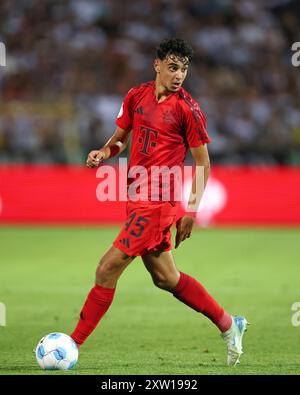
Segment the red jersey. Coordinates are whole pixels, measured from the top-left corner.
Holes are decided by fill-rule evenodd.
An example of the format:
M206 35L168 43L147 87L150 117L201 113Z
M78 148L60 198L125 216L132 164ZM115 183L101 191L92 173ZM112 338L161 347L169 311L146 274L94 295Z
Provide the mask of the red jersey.
M125 98L118 116L115 123L121 128L125 130L132 130L132 139L129 169L129 176L132 169L137 166L143 166L146 170L147 174L148 192L148 201L154 201L161 200L162 189L163 185L161 179L159 182L159 197L151 198L151 186L150 184L152 175L151 170L154 166L166 166L169 170L175 166L182 168L187 151L189 147L198 147L211 141L206 130L206 125L205 117L198 104L191 96L188 92L181 88L176 92L169 94L165 100L159 103L155 95L155 81L151 81L132 88L128 93ZM172 180L169 186L171 196L169 200L171 201L174 190L174 183ZM128 177L128 185L130 185L137 177Z

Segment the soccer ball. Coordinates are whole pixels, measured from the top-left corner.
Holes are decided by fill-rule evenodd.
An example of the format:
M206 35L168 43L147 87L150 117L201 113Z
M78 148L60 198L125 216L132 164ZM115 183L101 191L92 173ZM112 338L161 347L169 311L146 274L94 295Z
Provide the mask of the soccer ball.
M56 333L51 333L42 338L37 345L35 352L36 358L39 365L42 369L47 370L68 370L74 368L77 362L78 358L78 348L76 344L73 339L69 336L63 333Z

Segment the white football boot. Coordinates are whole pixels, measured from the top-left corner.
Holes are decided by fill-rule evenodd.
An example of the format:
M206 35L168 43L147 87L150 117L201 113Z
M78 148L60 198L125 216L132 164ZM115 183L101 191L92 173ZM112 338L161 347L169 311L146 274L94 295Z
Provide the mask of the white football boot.
M247 329L248 322L245 317L239 316L232 316L232 324L229 330L228 330L220 335L224 340L227 346L227 364L230 366L234 366L239 363L239 357L243 354L242 347L242 339L244 334Z

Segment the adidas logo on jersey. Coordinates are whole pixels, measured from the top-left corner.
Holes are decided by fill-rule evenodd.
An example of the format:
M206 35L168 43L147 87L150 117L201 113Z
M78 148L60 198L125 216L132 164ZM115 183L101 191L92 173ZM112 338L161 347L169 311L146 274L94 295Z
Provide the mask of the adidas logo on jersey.
M142 115L144 115L143 107L141 106L137 108L137 110L136 108L134 112L137 113L138 113Z

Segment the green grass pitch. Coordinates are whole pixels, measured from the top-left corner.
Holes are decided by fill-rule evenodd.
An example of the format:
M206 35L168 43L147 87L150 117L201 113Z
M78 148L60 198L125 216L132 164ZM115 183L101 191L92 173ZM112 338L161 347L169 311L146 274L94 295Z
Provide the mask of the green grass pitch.
M251 324L244 338L244 353L240 365L234 368L227 367L225 345L219 335L217 328L205 317L176 300L172 295L155 287L140 259L134 260L121 277L112 306L95 331L81 349L78 363L75 370L67 372L47 372L40 370L31 351L42 336L53 331L69 333L73 330L87 294L93 284L95 269L99 258L111 244L120 228L72 227L0 227L0 301L6 305L7 326L0 327L0 374L131 374L195 374L199 375L220 374L300 374L300 328L292 325L292 304L300 299L300 282L299 251L300 229L237 229L230 228L198 230L174 252L176 264L179 269L197 278L230 313L245 315Z

